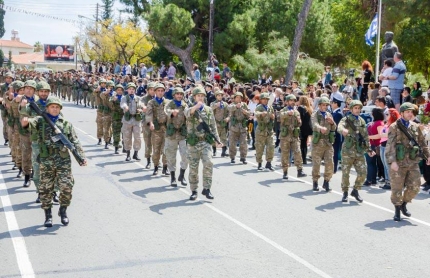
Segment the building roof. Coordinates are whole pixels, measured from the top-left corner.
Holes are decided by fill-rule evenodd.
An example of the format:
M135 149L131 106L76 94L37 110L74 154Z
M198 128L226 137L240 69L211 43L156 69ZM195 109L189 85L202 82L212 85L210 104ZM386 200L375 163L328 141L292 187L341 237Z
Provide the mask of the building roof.
M36 52L32 53L29 53L17 55L12 55L12 59L13 63L23 65L28 65L36 63L44 62L44 53L42 52Z
M19 41L13 40L0 40L0 48L1 46L5 47L26 48L33 49L34 47L30 45Z

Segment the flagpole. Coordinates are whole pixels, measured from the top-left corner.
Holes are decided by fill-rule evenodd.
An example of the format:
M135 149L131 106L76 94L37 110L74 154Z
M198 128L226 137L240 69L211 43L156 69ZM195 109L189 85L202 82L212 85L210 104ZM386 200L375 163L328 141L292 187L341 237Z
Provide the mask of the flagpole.
M376 61L375 78L375 82L378 82L379 71L380 65L380 46L381 28L381 20L382 14L381 16L382 8L382 0L379 0L378 7L378 28L377 37L376 56Z

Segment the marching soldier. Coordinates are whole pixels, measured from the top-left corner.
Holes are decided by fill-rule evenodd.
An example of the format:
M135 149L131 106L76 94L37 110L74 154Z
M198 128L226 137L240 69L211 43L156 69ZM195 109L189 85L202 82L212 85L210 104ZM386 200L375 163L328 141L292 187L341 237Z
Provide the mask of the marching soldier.
M320 167L322 159L324 159L325 166L324 173L324 180L323 187L327 192L331 190L329 184L334 171L333 166L333 145L335 138L336 125L331 114L327 110L330 103L329 99L325 97L321 97L318 102L319 110L313 113L311 119L313 132L312 147L312 159L313 165L312 169L313 191L319 191L318 180L320 177Z
M256 155L256 159L258 164L258 170L261 171L263 170L262 165L262 158L265 147L266 149L266 163L265 168L271 170L269 171L274 171L271 161L273 160L274 154L273 130L274 126L275 114L273 107L268 105L270 97L268 93L262 93L260 96L260 104L256 108L254 114L255 118L258 123L255 136Z
M415 108L413 104L409 103L405 103L400 106L401 118L389 126L388 139L386 149L386 156L387 162L390 166L389 172L391 184L391 200L395 208L394 221L401 221L400 212L409 218L411 214L407 209L406 205L413 200L420 190L421 176L418 163L422 160L420 153L427 158L427 165L430 165L430 153L419 125L412 121L414 117L413 111ZM414 141L414 144L409 144Z
M184 95L184 90L180 87L176 87L173 94L174 99L166 105L164 109L167 116L167 124L165 144L165 153L167 160L167 164L171 177L171 186L176 187L177 185L175 173L176 173L176 161L178 146L181 158L180 167L180 172L178 180L182 185L186 186L187 184L184 174L188 166L186 136L187 134L186 119L183 111L188 107L183 99Z
M141 148L141 139L140 135L141 131L141 122L143 117L142 114L143 110L140 102L140 98L135 95L136 87L135 83L129 82L127 88L128 94L121 98L121 102L120 106L123 110L124 114L122 122L122 130L124 142L124 148L127 154L126 161L131 161L130 152L133 145L134 153L133 158L137 160L138 156L137 157L138 152Z
M1 119L2 117L3 127L3 136L5 140L5 145L7 145L9 141L8 135L7 132L7 121L8 117L7 116L7 112L4 106L0 100ZM5 78L5 82L0 88L0 99L6 98L9 88L10 85L13 81L13 75L10 73L6 73Z
M70 72L69 71L67 77L66 81L67 79L66 88L66 93L69 103L72 99L72 88L73 84L72 73Z
M189 162L189 181L192 193L189 200L196 200L198 194L197 191L199 181L198 174L199 164L201 159L203 166L203 189L202 194L209 199L215 199L211 192L213 168L211 147L215 140L207 133L203 130L198 130L197 128L199 124L199 116L201 120L207 123L213 136L219 141L215 118L210 107L205 105L204 101L206 94L202 87L198 86L193 91L193 98L196 104L193 106L185 109L186 122L187 126L188 160Z
M165 90L164 85L160 83L157 83L154 88L155 92L155 97L148 102L146 115L145 119L147 124L149 124L150 129L152 132L151 136L151 140L153 147L153 156L154 170L153 175L158 175L158 167L161 154L162 158L163 167L162 174L168 176L169 174L167 168L167 161L166 157L164 153L164 149L166 130L167 115L164 111L166 105L168 104L169 100L163 97Z
M303 163L300 148L300 127L302 123L301 121L300 114L295 107L296 97L292 94L285 97L287 104L280 112L280 142L281 146L282 154L281 162L283 170L283 179L288 179L288 170L290 159L290 152L293 152L294 158L294 163L297 168L298 173L297 176L302 177L308 176L303 172Z
M105 92L106 90L106 80L104 79L100 79L99 84L93 93L95 97L95 101L97 108L97 114L96 118L97 130L98 145L101 145L102 141L102 138L104 134L103 131L103 119L104 113L103 115L104 108L101 97L101 94Z
M150 168L150 164L152 152L152 145L151 138L152 132L149 126L149 123L146 122L146 118L147 106L150 100L154 99L155 91L154 92L155 83L150 81L147 87L147 94L141 98L143 109L144 114L142 123L142 127L143 135L145 146L145 157L147 160L147 164L145 168L148 169Z
M366 178L367 170L366 161L364 155L366 151L371 158L376 154L370 149L370 144L365 120L360 117L360 113L362 108L362 103L358 100L352 100L349 106L351 113L341 120L337 129L339 134L343 135L345 139L343 143L341 152L342 160L342 189L343 193L342 202L348 202L348 193L350 181L349 182L351 166L354 166L357 173L357 175L351 195L359 202L363 202L363 200L359 194L358 190L360 190L362 185Z
M246 160L247 150L247 125L250 112L246 104L247 103L242 102L243 96L241 93L238 92L234 94L234 102L228 106L229 116L229 123L230 121L229 130L229 154L232 164L236 163L235 162L235 158L237 151L236 145L239 140L240 161L244 164L247 164ZM213 147L213 156L216 152L216 147Z
M225 157L229 155L226 154L227 146L227 131L229 118L228 117L229 112L228 111L228 105L222 98L224 93L220 90L218 88L215 92L216 101L212 102L210 105L213 111L217 126L218 133L220 138L220 141L223 145L222 150L221 157ZM213 150L214 156L216 153L216 148L217 147L213 146Z
M12 162L15 162L16 158L15 150L14 129L15 120L13 116L12 105L12 104L14 97L14 93L15 83L18 81L13 81L9 86L8 90L3 96L3 100L2 102L6 110L7 114L7 132L9 140L8 144L11 151L10 151L12 158ZM17 168L14 166L13 171Z
M62 74L61 83L61 96L63 100L66 100L66 98L68 87L68 79L67 72L65 72Z
M55 133L42 117L39 116L31 119L26 117L21 120L22 125L26 127L30 125L30 130L35 134L41 150L39 155L40 159L40 185L39 189L40 193L41 208L45 210L45 218L44 227L52 227L52 195L54 191L54 187L58 185L60 192L60 199L59 197L60 206L58 214L61 218L62 225L68 226L69 222L66 211L71 202L74 182L71 170L71 161L68 149L60 142L55 142L51 140L45 140ZM50 97L46 104L46 112L51 121L56 125L75 147L80 155L84 159L81 166L86 166L86 161L84 157L84 153L75 131L71 123L64 119L65 118L61 115L62 103L57 97Z
M58 97L60 97L62 96L63 86L63 77L61 73L62 72L57 72L56 79L56 90L54 91L54 95Z
M19 102L24 94L25 89L24 88L24 82L20 81L15 81L13 86L14 90L14 96L13 100L10 104L14 123L13 130L13 136L14 148L15 160L14 158L15 165L13 168L14 171L16 167L19 170L17 177L18 178L22 177L22 152L20 139L20 135L22 131L22 127L20 123Z
M87 76L86 75L82 83L82 97L84 101L84 107L87 107L87 103L89 107L90 106L89 95L90 90L89 77Z
M110 106L112 113L112 126L113 140L113 144L115 148L115 154L119 154L119 148L121 148L120 142L121 142L122 119L124 115L124 111L122 110L120 106L123 95L124 88L121 84L117 84L115 87L115 92L108 102L110 102Z
M106 90L100 94L101 102L101 103L103 107L103 136L105 143L105 149L108 149L108 145L109 145L111 141L112 131L112 118L110 105L109 101L110 99L113 95L114 91L114 87L115 85L113 81L110 80L106 82Z

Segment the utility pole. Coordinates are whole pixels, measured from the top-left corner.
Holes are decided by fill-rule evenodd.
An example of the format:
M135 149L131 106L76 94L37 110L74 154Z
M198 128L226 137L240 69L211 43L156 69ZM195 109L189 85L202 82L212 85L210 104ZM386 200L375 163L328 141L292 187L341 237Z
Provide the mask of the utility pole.
M96 33L98 33L98 25L99 11L99 3L97 3L96 6L96 22L95 20L96 24Z
M214 19L214 0L210 0L210 14L209 33L209 37L208 50L209 62L211 58L211 56L213 53L213 37Z

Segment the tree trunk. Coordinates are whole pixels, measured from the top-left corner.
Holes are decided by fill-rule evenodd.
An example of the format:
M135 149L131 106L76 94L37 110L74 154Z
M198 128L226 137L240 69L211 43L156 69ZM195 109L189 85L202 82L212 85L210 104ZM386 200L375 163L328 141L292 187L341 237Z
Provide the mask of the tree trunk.
M178 56L182 62L183 64L184 70L185 70L188 77L192 77L192 71L193 63L194 63L191 55L192 53L193 48L195 44L195 36L191 34L189 36L190 42L186 49L182 49L172 44L170 41L166 40L162 41L163 46L170 52Z
M303 6L298 18L297 26L296 26L294 38L290 53L286 74L285 82L288 84L294 76L295 68L298 57L300 47L304 31L308 14L312 5L313 0L304 0Z

